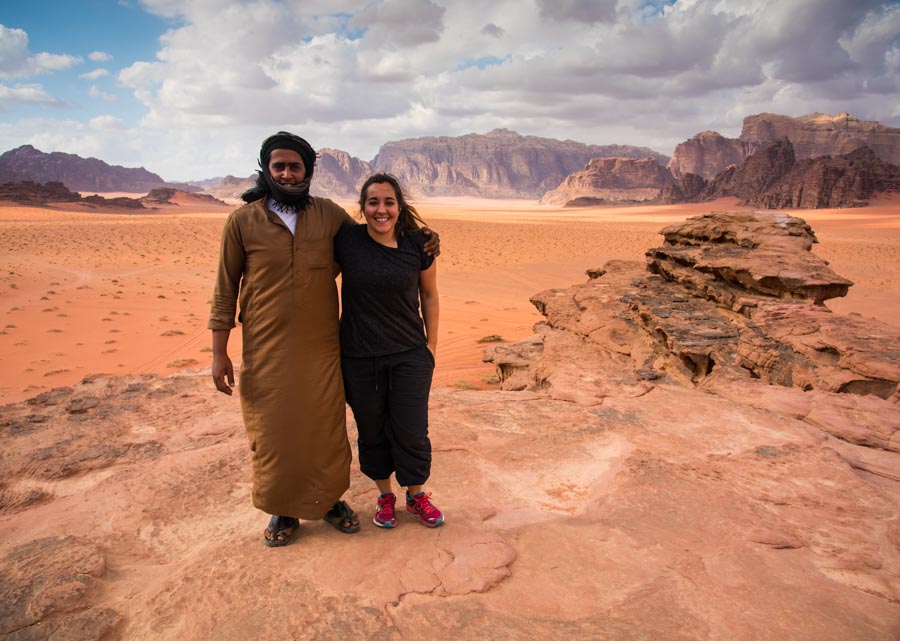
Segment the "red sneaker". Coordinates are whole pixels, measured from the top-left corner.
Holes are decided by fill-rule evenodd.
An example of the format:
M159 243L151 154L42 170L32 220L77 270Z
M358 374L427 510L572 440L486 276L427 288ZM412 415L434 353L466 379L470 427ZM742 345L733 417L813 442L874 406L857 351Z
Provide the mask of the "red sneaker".
M375 525L382 528L394 528L396 525L395 508L396 498L393 493L386 493L379 496L377 502L377 506L373 520Z
M420 492L411 497L407 491L407 510L411 513L418 515L422 525L431 528L436 527L442 524L444 520L442 512L430 502L431 493Z

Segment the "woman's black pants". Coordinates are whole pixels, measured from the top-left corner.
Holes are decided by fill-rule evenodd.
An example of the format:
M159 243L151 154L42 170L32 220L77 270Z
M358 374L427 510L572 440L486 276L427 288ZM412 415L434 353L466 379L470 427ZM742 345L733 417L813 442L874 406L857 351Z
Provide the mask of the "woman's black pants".
M423 345L409 351L372 358L341 357L346 400L352 409L357 425L360 468L365 475L374 480L388 479L395 472L397 481L401 486L422 485L429 479L431 463L431 446L428 434L428 402L434 367L434 359L428 347Z

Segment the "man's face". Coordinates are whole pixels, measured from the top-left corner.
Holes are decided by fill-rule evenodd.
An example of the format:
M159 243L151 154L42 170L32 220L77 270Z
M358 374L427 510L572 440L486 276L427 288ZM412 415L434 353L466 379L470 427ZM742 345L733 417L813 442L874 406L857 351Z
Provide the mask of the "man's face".
M294 185L300 183L306 177L305 168L302 159L299 153L293 150L287 149L276 149L271 152L268 166L268 170L274 181L280 185Z

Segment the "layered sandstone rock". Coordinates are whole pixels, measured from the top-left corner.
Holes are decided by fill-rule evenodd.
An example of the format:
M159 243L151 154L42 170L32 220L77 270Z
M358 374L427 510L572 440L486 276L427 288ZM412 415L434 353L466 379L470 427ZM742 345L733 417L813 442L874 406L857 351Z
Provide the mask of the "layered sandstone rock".
M325 148L320 150L311 186L311 193L318 196L336 199L355 201L359 198L359 188L371 172L369 163L352 156L345 151Z
M796 160L802 160L828 156L834 157L848 154L864 146L870 148L879 159L900 166L900 129L883 125L877 122L861 120L851 114L841 113L835 116L817 113L795 118L781 115L764 113L745 117L739 139L725 138L716 132L705 131L678 145L668 166L677 180L689 173L697 174L707 180L711 180L730 165L740 165L747 157L774 142L786 138L792 143Z
M865 121L847 113L832 115L815 113L795 118L781 115L764 113L745 118L740 138L750 153L765 146L769 142L787 137L794 146L796 158L800 160L825 156L838 156L850 153L863 146L869 147L878 158L895 165L900 165L900 128L886 126L874 121Z
M658 198L663 202L700 202L726 196L737 196L743 204L766 209L856 207L866 205L868 200L878 193L892 193L900 191L900 167L882 161L870 150L864 147L843 156L817 158L796 162L792 143L785 138L769 143L755 152L741 165L731 165L709 182L689 173L661 191Z
M218 205L225 206L227 203L214 197L209 194L197 194L171 188L158 188L152 190L145 196L139 200L146 206L169 205L173 205L177 206L181 204L202 205Z
M57 152L47 154L29 145L24 145L0 155L0 181L13 181L60 182L73 191L144 193L158 187L174 187L188 191L199 191L197 187L167 183L161 177L142 168L128 168L108 164L96 158L83 158L77 155Z
M671 173L650 157L638 159L624 158L596 158L589 161L583 171L571 174L556 188L546 193L539 201L543 204L565 204L580 198L601 199L605 201L644 201L656 198L659 191L672 183Z
M667 166L675 178L679 179L689 174L695 174L708 180L713 178L726 167L731 164L741 164L748 154L745 144L741 140L725 138L715 131L703 131L690 139L677 145Z
M600 146L521 135L505 129L497 129L483 135L473 134L455 137L426 137L385 143L371 164L373 171L386 171L395 175L414 192L423 195L461 195L512 198L538 198L548 190L555 188L571 173L581 170L593 158L607 157L652 158L664 165L668 158L649 149L618 145Z
M852 283L834 273L824 262L809 251L816 238L804 221L784 214L725 212L695 218L664 229L665 245L648 251L647 275L633 264L615 263L593 273L591 282L564 290L549 290L531 299L548 321L524 347L502 346L489 353L506 388L558 388L556 394L598 403L609 388L642 390L649 381L665 380L688 385L704 385L714 378L763 380L771 384L830 393L870 394L900 404L900 330L867 318L834 316L823 304L827 299L845 295ZM899 422L886 438L893 450L900 451ZM565 346L574 340L586 343L580 354L569 354ZM530 358L510 358L524 349Z

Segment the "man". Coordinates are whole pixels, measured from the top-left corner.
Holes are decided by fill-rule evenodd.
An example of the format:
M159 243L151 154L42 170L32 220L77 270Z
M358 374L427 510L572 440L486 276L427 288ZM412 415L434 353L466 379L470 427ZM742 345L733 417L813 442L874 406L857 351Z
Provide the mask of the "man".
M235 307L239 301L243 340L240 393L243 418L252 452L254 505L272 516L263 541L271 548L288 544L298 530L299 519L323 519L343 533L359 532L359 518L341 497L348 488L351 454L346 432L344 395L341 375L338 324L338 302L333 259L333 237L342 226L357 224L343 209L329 200L308 195L317 154L303 138L282 131L263 141L257 185L241 197L248 203L231 214L225 224L209 327L213 335L212 377L218 391L231 395L234 384L233 366L226 350L230 331L235 325ZM439 253L437 238L431 241L430 253Z

